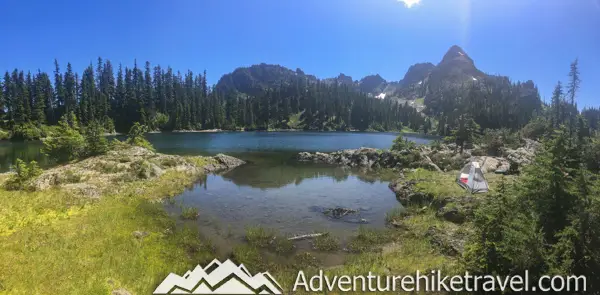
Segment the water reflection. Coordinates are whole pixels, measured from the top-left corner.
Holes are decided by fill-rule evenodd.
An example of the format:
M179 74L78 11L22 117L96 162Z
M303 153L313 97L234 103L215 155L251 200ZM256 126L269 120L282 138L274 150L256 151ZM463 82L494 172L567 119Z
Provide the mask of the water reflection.
M275 166L256 164L248 164L218 175L212 174L201 177L191 190L187 190L175 198L172 204L166 206L173 215L178 215L183 207L196 207L200 213L199 225L203 225L227 227L229 231L241 236L248 225L262 225L286 233L306 233L323 230L331 231L343 236L351 235L359 226L385 227L384 216L392 208L399 205L394 195L388 188L388 180L393 178L393 173L376 173L372 171L308 164L290 164ZM357 210L357 214L352 214L340 219L331 218L324 214L327 209L339 207Z
M264 190L274 188L280 188L292 184L299 186L305 179L328 178L336 182L342 182L347 181L350 176L354 176L362 182L371 183L385 181L389 181L394 178L394 173L390 171L373 171L365 169L320 165L297 163L282 164L284 165L273 166L250 164L242 166L230 171L221 174L223 178L234 183L236 186L247 186Z

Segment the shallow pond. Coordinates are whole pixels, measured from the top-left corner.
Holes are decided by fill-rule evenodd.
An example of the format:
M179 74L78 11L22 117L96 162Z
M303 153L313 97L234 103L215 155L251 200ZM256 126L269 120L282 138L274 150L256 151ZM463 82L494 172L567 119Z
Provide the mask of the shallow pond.
M300 234L318 231L329 231L341 236L348 236L360 226L383 227L386 213L400 205L387 185L394 175L376 175L372 172L322 165L298 163L294 156L301 151L330 151L363 147L389 148L398 133L289 132L226 132L222 133L185 133L147 134L148 139L158 151L169 154L208 155L223 153L238 157L249 163L225 173L206 175L190 188L166 205L168 211L174 216L179 216L183 207L196 207L201 215L197 222L205 228L211 228L240 238L248 225L262 225L287 234ZM40 150L40 143L5 143L0 143L0 169L7 170L17 157L48 164ZM358 211L338 219L325 215L324 210L337 207L349 208ZM407 134L407 138L421 144L429 142L431 138Z

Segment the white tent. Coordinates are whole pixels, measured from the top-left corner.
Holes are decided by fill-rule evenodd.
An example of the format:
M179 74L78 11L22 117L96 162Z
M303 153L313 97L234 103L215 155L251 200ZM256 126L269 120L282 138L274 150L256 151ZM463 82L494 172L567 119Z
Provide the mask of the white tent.
M458 184L466 190L472 193L485 193L489 191L489 187L484 175L478 162L471 162L467 163L459 173L456 180Z

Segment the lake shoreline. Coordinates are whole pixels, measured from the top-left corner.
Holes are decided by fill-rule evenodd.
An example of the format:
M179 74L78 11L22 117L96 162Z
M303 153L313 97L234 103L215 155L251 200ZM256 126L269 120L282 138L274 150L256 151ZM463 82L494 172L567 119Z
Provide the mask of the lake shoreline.
M384 223L393 219L395 225L375 228L355 225L353 230L346 230L350 235L342 238L331 225L341 224L328 219L322 212L312 212L322 219L320 226L313 229L323 236L303 241L289 241L290 233L282 231L276 220L265 217L266 223L249 223L241 237L232 235L226 225L210 218L203 224L202 207L197 210L187 204L177 205L177 196L184 194L192 185L198 185L198 178L209 175L219 166L233 167L239 165L230 158L176 156L157 153L135 147L46 170L37 180L34 191L1 191L9 196L0 201L4 208L10 208L9 219L0 224L0 231L8 229L7 235L0 235L1 269L13 269L10 273L1 271L4 286L10 291L31 291L32 286L24 283L22 274L32 272L37 277L50 277L58 271L76 281L85 279L104 284L108 272L118 287L139 294L149 293L160 282L154 281L139 283L139 276L161 278L173 271L181 273L192 265L234 256L242 263L271 271L282 285L291 287L298 269L322 268L330 275L334 266L344 272L368 264L371 271L391 266L394 273L415 272L414 262L409 257L419 257L420 268L436 269L457 263L456 255L448 255L440 251L436 241L461 241L457 238L437 233L432 239L424 235L434 224L440 232L457 229L457 225L439 218L431 211L402 217L377 211L377 215ZM54 294L76 289L80 293L93 293L89 286L54 284L51 289ZM26 262L15 265L10 264L13 252L25 258ZM323 182L323 186L316 186L313 180L307 187L321 190L331 186L330 181ZM26 251L22 244L36 242L37 251ZM173 215L165 206L171 204L182 210ZM241 172L243 165L227 172L229 179L234 180L232 173ZM384 182L389 199L395 204L395 197ZM354 192L355 197L368 200L370 207L373 199ZM330 172L330 176L345 179L338 170ZM369 174L364 174L366 182L376 182ZM324 171L316 171L308 176L318 177ZM278 167L270 175L283 175ZM161 267L161 275L156 275L156 265ZM313 193L314 199L322 199L321 194ZM67 271L62 268L65 263L72 265ZM257 203L255 198L247 200L248 204ZM259 193L263 201L268 199L264 193ZM413 177L422 176L422 172L415 172ZM374 208L364 208L366 215ZM277 207L278 203L269 203L269 207ZM208 195L209 200L222 200ZM104 263L108 260L114 261L108 266ZM31 267L43 264L45 268ZM77 263L85 258L86 264ZM271 202L281 198L270 198ZM37 226L42 223L50 226ZM347 208L362 210L358 207Z

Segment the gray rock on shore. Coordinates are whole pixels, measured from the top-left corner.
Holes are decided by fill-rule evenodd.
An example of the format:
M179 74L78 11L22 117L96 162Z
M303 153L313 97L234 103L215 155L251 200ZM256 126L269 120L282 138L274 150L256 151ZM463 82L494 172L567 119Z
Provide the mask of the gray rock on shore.
M360 149L350 149L327 153L317 152L313 153L302 152L297 155L297 159L302 162L307 162L365 168L422 168L440 172L459 169L471 161L479 162L484 173L492 173L496 171L509 171L511 163L514 163L518 168L531 163L540 144L530 139L525 139L524 146L514 149L503 148L501 152L503 156L474 156L481 153L481 147L476 146L472 149L465 149L461 154L455 144L441 144L434 146L423 145L411 150L395 151L361 147Z

